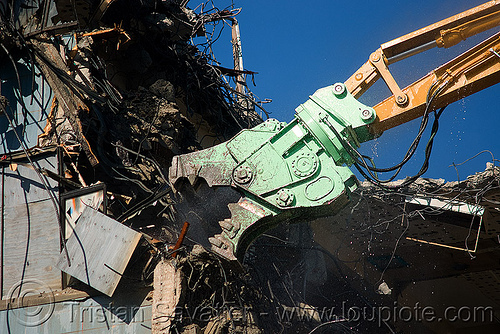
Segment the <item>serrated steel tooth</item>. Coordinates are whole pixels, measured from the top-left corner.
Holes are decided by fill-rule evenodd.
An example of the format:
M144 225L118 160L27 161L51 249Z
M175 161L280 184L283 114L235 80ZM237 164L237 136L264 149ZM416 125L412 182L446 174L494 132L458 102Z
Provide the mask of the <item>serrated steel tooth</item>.
M238 203L227 203L241 199L241 194L237 190L217 192L200 174L201 166L190 163L184 159L176 158L175 165L170 171L170 175L176 180L182 178L181 182L177 182L178 193L175 196L175 202L172 207L178 213L171 219L177 223L184 221L188 221L193 224L197 224L195 228L191 229L191 235L194 241L212 250L219 255L229 260L236 260L234 250L237 249L238 235L241 231L240 224L232 222L231 217L238 218L232 211L237 210ZM215 211L212 215L211 210L218 210L217 206L225 206L229 204L228 210ZM220 228L217 227L217 222L219 222ZM217 195L221 195L220 201ZM205 198L205 196L213 196L209 198ZM207 204L203 203L206 199ZM219 219L212 219L215 217Z
M212 245L212 251L218 254L227 259L232 260L237 260L234 254L234 248L232 243L223 236L225 235L218 234L213 237L209 238L209 240Z
M193 186L198 178L198 176L194 174L191 174L187 176L187 178L188 180L191 185L192 186Z
M221 248L223 244L223 243L220 239L216 238L216 236L212 237L209 237L209 241L212 245L212 250L214 247Z
M232 220L233 219L225 219L224 221L220 221L219 224L223 230L223 234L224 233L230 238L228 239L232 239L237 235L240 228L240 223Z
M223 257L230 260L237 260L234 251L238 241L236 238L241 230L241 220L249 222L249 218L253 217L256 221L265 215L253 207L251 207L240 199L240 201L236 203L230 203L227 205L231 213L231 218L220 221L218 222L223 232L209 239L212 245L212 250Z
M238 232L240 228L240 223L237 221L231 220L231 223L233 227L232 232L236 235Z
M179 156L175 156L172 158L171 167L170 169L169 167L169 180L176 180L178 177L180 164L179 163Z
M219 222L219 224L223 230L230 231L233 229L233 225L231 219L224 219L224 220Z

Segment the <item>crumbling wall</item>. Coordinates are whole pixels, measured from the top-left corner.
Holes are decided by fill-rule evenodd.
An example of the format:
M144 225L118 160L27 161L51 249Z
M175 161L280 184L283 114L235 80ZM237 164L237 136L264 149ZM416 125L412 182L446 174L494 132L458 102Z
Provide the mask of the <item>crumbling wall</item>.
M129 202L111 206L109 213L117 217L167 183L165 176L173 155L189 152L226 140L242 129L256 125L262 120L254 110L257 103L251 95L235 90L222 75L223 68L214 65L213 54L199 48L190 41L197 36L204 36L205 24L233 17L236 12L227 9L216 18L214 10L196 13L187 7L187 1L155 1L118 0L105 2L93 1L40 1L26 7L21 0L3 8L1 24L2 59L13 75L8 82L13 88L13 93L6 96L5 114L12 114L14 123L6 127L27 126L44 131L23 131L23 141L29 141L29 149L43 150L58 146L64 150L60 183L66 189L104 182L111 192L131 198ZM37 101L36 94L46 89L50 94L39 103L44 116L32 123L33 101ZM20 145L13 136L6 139L9 154L19 151ZM38 134L38 143L33 143L33 134ZM201 40L205 47L213 41Z
M79 201L100 210L113 219L144 234L129 270L144 284L151 283L154 265L166 250L166 245L176 240L179 231L176 227L166 228L169 218L168 208L172 203L171 190L166 175L173 156L200 149L228 139L242 129L256 125L263 120L254 110L258 103L247 88L236 90L222 73L243 73L222 67L216 61L208 46L215 41L207 40L205 26L224 19L230 19L238 13L234 9L219 11L215 8L207 12L206 4L196 13L187 7L188 1L161 1L114 0L105 1L67 0L19 1L4 2L0 9L0 75L2 79L0 111L1 137L2 188L15 179L17 165L33 170L27 177L17 171L21 186L11 190L18 195L6 201L9 194L4 191L2 201L1 249L14 247L15 258L2 251L1 291L4 298L13 282L26 277L17 274L41 270L51 272L49 288L59 290L68 284L89 289L68 277L61 279L57 268L47 265L45 260L59 257L72 231L67 219L68 215L81 213L73 210L78 207L64 204ZM26 198L34 188L49 199L42 215L30 206L23 226L12 219L14 212L5 207L23 208L32 202ZM40 235L37 227L30 223L30 219L40 219L37 223L52 227L35 242L29 238ZM28 237L17 246L12 243L13 236L22 234L24 227ZM38 163L39 157L51 156L49 167ZM50 243L50 255L39 247L45 241ZM37 261L36 254L44 255L44 261Z

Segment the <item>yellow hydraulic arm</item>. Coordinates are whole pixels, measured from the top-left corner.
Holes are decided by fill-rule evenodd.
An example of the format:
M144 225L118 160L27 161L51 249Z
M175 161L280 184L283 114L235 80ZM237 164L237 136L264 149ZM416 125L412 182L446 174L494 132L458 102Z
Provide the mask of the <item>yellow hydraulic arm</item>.
M386 130L414 119L423 115L430 94L436 93L432 100L433 108L440 108L467 96L500 82L500 32L494 35L403 89L399 87L388 68L390 64L435 47L450 47L462 41L471 36L495 27L500 24L500 1L491 1L386 43L370 55L369 60L354 73L345 83L346 87L355 97L359 97L380 78L384 80L393 95L381 102L374 107L377 117L374 123L370 127L370 131L375 134L379 134Z

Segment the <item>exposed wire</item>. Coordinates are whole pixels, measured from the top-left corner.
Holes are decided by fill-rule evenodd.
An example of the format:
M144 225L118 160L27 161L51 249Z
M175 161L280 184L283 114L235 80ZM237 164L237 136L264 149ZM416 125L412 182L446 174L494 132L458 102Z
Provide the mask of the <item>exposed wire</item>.
M434 120L429 138L425 150L425 155L424 160L420 169L416 174L404 180L401 184L395 185L389 185L388 183L393 181L399 174L402 168L410 159L414 155L422 136L427 126L429 117L434 100L446 87L448 82L442 83L436 90L437 82L430 87L428 92L426 106L417 135L408 149L402 161L394 166L387 168L378 168L368 165L366 161L366 156L361 155L352 145L348 140L344 139L330 122L326 119L322 119L334 133L345 150L354 161L353 165L358 171L364 177L370 182L378 186L387 190L396 190L407 186L412 183L427 171L432 150L433 142L439 127L439 118L446 107L441 108L434 113ZM382 180L374 173L379 172L389 172L395 171L389 179Z

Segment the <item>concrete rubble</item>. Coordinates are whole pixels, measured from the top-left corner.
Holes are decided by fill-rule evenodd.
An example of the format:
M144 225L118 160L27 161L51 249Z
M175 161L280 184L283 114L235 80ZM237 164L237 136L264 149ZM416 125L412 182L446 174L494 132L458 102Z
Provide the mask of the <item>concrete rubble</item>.
M184 0L152 1L126 0L57 0L31 1L17 0L0 5L1 86L2 148L2 238L0 294L6 302L11 297L10 287L31 277L43 279L47 286L41 292L79 290L90 296L96 294L94 288L111 296L113 302L123 296L122 288L115 289L117 284L151 288L156 292L140 302L153 299L153 306L178 305L183 288L179 285L174 290L180 293L169 299L170 285L161 290L162 281L169 282L171 276L184 284L181 264L166 265L174 260L167 247L177 241L180 228L171 224L172 193L166 176L173 156L197 150L227 140L241 130L259 124L265 111L246 85L245 76L255 74L240 67L224 68L216 60L209 47L217 40L205 31L228 19L235 26L237 9L231 8L220 10L195 3L196 13ZM29 245L24 258L14 242L14 236L20 236L19 227L32 220L41 226L31 224L24 239L18 237L19 245ZM210 317L197 325L205 327L210 320L213 334L219 323L228 328L227 317ZM172 319L169 326L152 319L153 332L168 332L171 328L182 328ZM5 210L5 184L10 184L11 210ZM39 228L44 232L35 242L29 240ZM184 246L178 253L181 263L188 252ZM29 203L30 208L24 216L16 212ZM197 284L205 289L211 278ZM208 262L195 271L205 272ZM16 173L23 180L17 185ZM92 220L85 219L92 210ZM215 281L213 287L219 286L222 281ZM53 245L41 249L41 244ZM93 223L101 225L92 230ZM187 293L185 298L195 298Z

